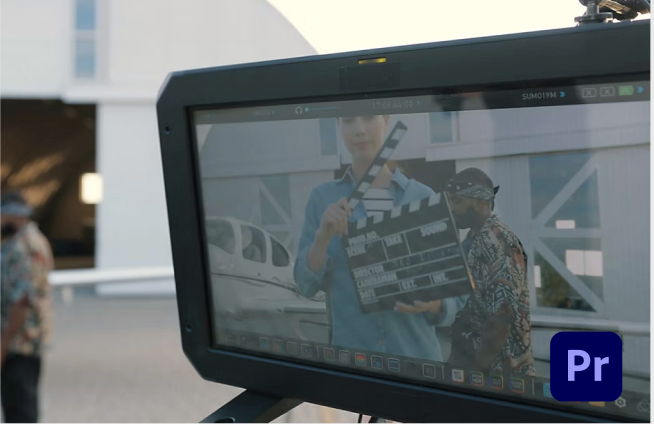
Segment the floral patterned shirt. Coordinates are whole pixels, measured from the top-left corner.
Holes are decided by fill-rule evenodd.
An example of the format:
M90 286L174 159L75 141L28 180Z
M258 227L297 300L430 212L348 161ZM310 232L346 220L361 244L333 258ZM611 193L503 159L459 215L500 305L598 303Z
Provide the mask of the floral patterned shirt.
M468 299L464 308L459 311L452 326L452 350L449 362L455 365L470 369L478 368L476 360L481 347L484 332L492 331L485 325L489 316L505 318L509 325L509 334L501 350L492 361L490 369L480 370L501 373L515 373L525 375L535 375L531 336L529 290L527 278L527 257L519 240L509 228L493 215L485 223L481 231L474 233L470 231L464 242L471 246L466 259L476 287ZM490 337L486 333L486 341Z
M11 342L8 348L9 352L26 355L38 355L42 353L45 344L48 340L51 332L51 296L48 276L53 267L53 260L49 243L39 230L35 223L28 223L19 230L14 236L2 243L0 264L1 284L0 308L2 332L9 323L9 314L12 305L27 296L30 304L30 313L22 328Z

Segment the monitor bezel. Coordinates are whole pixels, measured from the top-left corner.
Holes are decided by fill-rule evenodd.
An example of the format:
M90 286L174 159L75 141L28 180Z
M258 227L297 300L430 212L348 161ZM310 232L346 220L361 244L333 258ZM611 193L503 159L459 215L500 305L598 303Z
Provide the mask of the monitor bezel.
M480 89L510 85L635 75L650 72L650 52L649 21L595 25L565 29L389 48L176 72L167 77L157 99L157 113L183 351L202 378L215 382L398 421L413 422L433 421L460 422L482 421L495 422L527 422L636 421L630 417L595 414L589 411L567 411L486 397L480 394L445 390L370 377L258 356L254 353L240 353L214 347L209 297L209 274L203 247L205 242L201 192L190 109L212 107L221 108L335 98L343 96L376 96L380 94L453 88ZM387 62L402 64L399 84L389 89L359 87L353 90L339 84L339 68L357 66L360 59L385 57ZM607 54L620 51L620 60L607 59Z

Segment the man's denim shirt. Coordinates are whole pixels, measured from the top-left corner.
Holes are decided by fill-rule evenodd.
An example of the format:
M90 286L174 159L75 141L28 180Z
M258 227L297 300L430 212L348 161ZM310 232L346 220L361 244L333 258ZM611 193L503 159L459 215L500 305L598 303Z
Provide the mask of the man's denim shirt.
M314 296L320 289L326 292L331 315L332 327L332 344L339 347L375 351L386 354L399 355L428 360L443 361L440 343L436 335L434 326L449 326L453 321L457 310L463 306L466 297L443 299L441 312L437 314L425 313L413 315L390 310L364 314L361 310L340 238L335 235L328 246L326 262L322 269L314 272L308 267L308 253L320 224L322 216L329 205L335 203L342 197L348 198L355 188L355 181L349 169L342 179L322 184L314 189L306 206L305 221L299 244L298 255L294 270L295 281L302 295L309 298ZM406 204L432 195L433 191L425 185L409 179L396 168L389 188L393 194L395 206ZM360 201L349 220L353 222L366 217L366 209Z

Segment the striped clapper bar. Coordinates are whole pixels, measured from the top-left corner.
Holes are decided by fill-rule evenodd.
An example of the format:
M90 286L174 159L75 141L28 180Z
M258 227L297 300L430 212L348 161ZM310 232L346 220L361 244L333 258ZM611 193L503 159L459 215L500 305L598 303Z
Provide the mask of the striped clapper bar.
M387 138L382 147L353 192L348 199L348 204L353 211L362 200L364 195L370 187L373 182L382 168L388 160L407 131L407 127L400 121L398 121Z
M348 235L341 239L361 308L364 313L393 309L398 301L410 304L415 300L428 301L470 293L473 285L446 196L438 193L430 197L397 207L380 215L365 218L349 224ZM393 131L349 200L352 209L356 206L406 131L406 127L400 121Z

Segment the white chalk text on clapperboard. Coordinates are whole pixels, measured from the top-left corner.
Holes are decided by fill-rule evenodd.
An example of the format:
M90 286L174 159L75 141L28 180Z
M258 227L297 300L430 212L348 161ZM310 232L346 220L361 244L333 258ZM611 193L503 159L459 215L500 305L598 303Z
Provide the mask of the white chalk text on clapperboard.
M461 263L461 255L456 238L456 230L448 228L449 217L433 221L435 210L430 208L419 213L384 222L377 228L349 238L346 252L350 261L358 264L352 267L352 273L362 304L378 303L380 298L416 291L427 288L456 283L467 280L466 276L460 273L465 270ZM411 228L411 224L418 225Z

